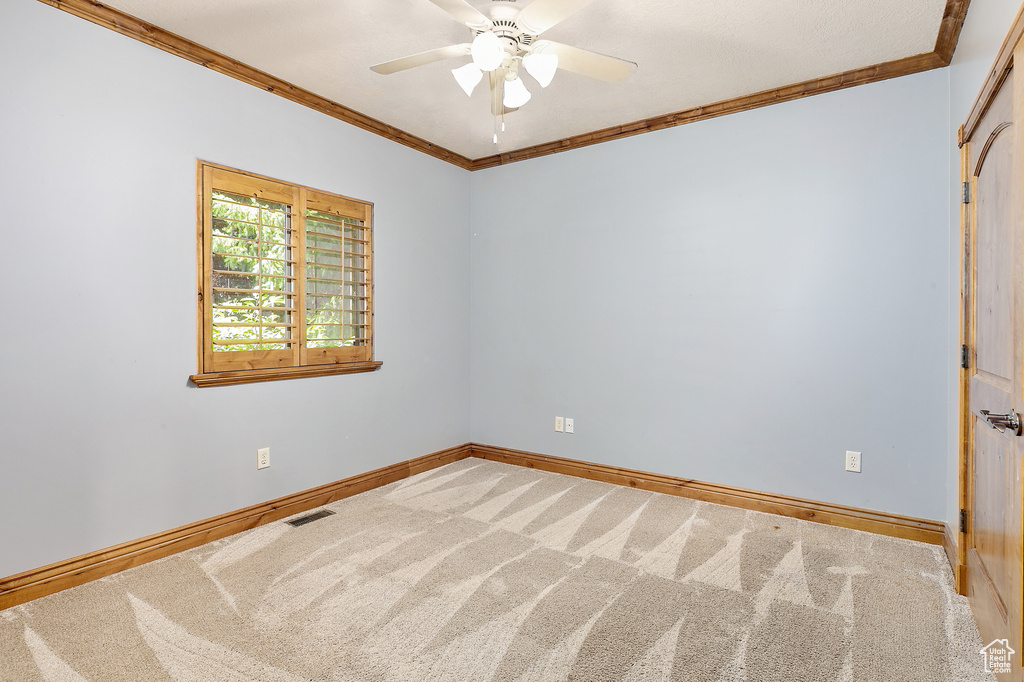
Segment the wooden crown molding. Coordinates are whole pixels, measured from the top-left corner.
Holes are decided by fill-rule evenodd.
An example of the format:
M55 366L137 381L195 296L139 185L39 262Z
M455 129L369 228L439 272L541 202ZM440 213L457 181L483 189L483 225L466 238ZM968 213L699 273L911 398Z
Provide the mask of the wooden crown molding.
M916 73L945 66L940 57L932 52L803 82L659 116L534 146L477 159L472 162L471 170L478 170L538 157L591 145L749 110L802 98Z
M970 0L947 0L933 52L900 59L714 103L534 146L474 160L470 170L477 170L537 157L653 131L749 110L761 107L944 67L949 65L965 19Z
M472 161L465 157L278 78L177 35L94 0L39 0L44 3L222 74L259 88L332 117L462 168L469 169Z
M1017 14L998 52L986 79L981 88L964 122L958 132L958 142L960 146L970 140L982 118L987 111L998 91L1013 67L1013 50L1024 34L1024 5L1022 5Z
M951 62L954 51L965 20L970 0L947 0L935 46L934 52L942 61L944 66L948 66Z
M94 0L38 0L46 4L244 82L467 170L478 170L582 147L810 96L943 67L949 64L968 8L969 0L947 0L934 51L693 108L473 160L367 116L172 33Z

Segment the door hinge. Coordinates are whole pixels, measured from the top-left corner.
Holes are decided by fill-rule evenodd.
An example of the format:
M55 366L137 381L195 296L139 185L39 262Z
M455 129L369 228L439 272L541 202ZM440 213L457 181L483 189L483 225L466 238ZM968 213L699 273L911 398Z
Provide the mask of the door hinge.
M966 509L959 509L959 532L963 533L967 533L967 518L968 518Z
M969 349L967 345L962 345L961 348L960 366L964 369L969 369L969 358L970 354Z
M962 193L961 202L964 204L969 204L971 201L970 182L962 182Z

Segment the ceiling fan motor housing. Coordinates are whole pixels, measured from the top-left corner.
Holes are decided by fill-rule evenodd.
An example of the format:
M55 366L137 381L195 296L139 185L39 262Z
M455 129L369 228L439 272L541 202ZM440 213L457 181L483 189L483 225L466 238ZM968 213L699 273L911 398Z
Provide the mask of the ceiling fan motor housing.
M476 30L473 35L479 35L486 32L494 33L500 39L506 50L512 57L520 56L529 51L530 46L537 37L526 33L511 19L499 19L493 21L493 28L486 30Z

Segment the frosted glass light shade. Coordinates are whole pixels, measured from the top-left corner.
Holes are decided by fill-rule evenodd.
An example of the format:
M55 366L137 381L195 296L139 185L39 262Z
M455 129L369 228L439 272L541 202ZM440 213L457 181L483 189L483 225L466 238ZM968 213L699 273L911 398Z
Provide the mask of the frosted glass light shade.
M475 37L471 46L471 54L474 64L482 71L491 71L500 66L505 58L505 52L501 40L492 32L483 32Z
M504 106L511 109L520 107L526 103L532 96L521 79L517 77L513 80L505 80L504 87L503 102Z
M550 83L554 76L558 66L558 56L555 54L541 54L534 53L526 55L523 59L523 64L527 71L542 87L546 88Z
M452 70L452 73L458 83L468 96L470 97L475 87L482 78L483 72L472 62Z

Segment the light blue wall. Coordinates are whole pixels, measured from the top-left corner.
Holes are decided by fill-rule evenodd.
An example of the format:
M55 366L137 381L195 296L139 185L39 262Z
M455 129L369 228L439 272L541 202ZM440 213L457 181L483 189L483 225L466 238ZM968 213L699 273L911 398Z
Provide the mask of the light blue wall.
M941 518L945 510L946 399L949 181L947 75L939 70L670 129L472 174L472 436L474 441L920 517ZM844 451L863 451L863 474L843 472ZM556 414L575 418L575 435L555 434L551 421Z
M957 493L958 479L958 418L959 384L960 271L959 176L959 150L956 144L956 130L964 121L986 78L1004 38L1020 6L1017 0L972 0L949 68L945 70L948 74L950 91L948 145L951 167L949 265L952 275L948 297L949 332L948 336L949 358L947 365L947 426L949 447L946 454L947 476L945 520L952 528L957 528L959 506Z
M833 93L490 170L472 175L33 1L0 3L0 180L8 193L1 229L10 253L0 277L9 305L0 353L0 577L470 440L928 518L955 516L955 379L957 236L951 131L964 116L1016 8L1011 1L974 0L952 68ZM376 203L377 356L385 367L377 373L200 390L186 383L195 368L194 159L207 159ZM864 451L863 474L842 472L845 449ZM554 434L554 415L575 417L576 435ZM272 468L255 471L255 448L272 447Z
M109 31L38 2L0 2L0 184L6 191L0 224L6 256L0 271L0 290L6 292L0 355L0 576L8 575L468 441L469 173ZM186 378L195 371L195 162L198 157L375 202L376 356L384 367L373 373L204 389L192 388ZM272 466L257 472L254 458L258 447L271 446Z

